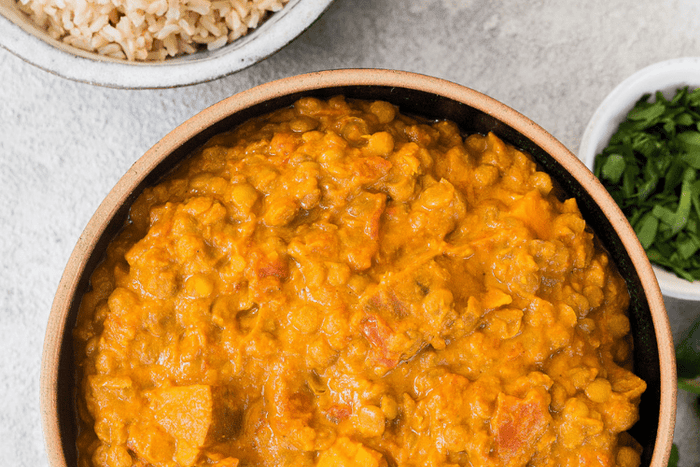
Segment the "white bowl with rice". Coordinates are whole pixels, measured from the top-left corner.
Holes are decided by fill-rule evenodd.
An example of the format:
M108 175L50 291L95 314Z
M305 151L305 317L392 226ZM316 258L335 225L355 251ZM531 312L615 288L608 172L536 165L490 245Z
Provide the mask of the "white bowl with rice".
M0 46L23 59L45 70L69 79L117 88L166 88L209 81L243 69L264 59L283 47L310 26L329 6L332 0L0 0Z

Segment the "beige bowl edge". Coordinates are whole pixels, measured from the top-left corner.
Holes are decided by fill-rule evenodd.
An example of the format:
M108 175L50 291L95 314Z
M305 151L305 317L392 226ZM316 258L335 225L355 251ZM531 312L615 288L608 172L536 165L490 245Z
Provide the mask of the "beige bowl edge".
M57 398L59 357L72 297L75 292L89 255L112 216L133 190L162 159L205 128L236 112L267 100L293 93L338 86L374 85L403 87L433 93L465 103L495 117L538 144L561 163L582 185L599 183L586 167L565 147L541 127L511 108L479 92L445 80L403 71L374 69L343 69L317 72L273 81L232 96L202 111L173 130L141 157L127 172L102 202L82 233L68 261L53 302L46 330L41 363L40 396L42 424L49 463L52 467L68 467L65 461L57 416L59 407ZM610 220L625 246L645 288L658 343L661 375L661 402L657 435L651 463L651 467L665 467L671 450L676 410L676 378L675 355L669 322L655 276L640 244L618 207L604 192L590 194Z

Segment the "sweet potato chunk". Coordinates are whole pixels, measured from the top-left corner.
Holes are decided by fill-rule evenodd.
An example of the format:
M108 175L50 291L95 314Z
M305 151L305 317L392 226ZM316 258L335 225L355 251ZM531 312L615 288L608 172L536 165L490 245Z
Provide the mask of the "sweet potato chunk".
M316 432L311 425L314 414L313 396L303 380L297 377L298 369L282 364L279 368L277 373L269 379L265 388L266 405L270 426L275 434L289 446L302 451L311 451L315 449Z
M386 204L386 195L362 192L349 203L345 213L341 216L339 234L342 246L342 254L353 269L360 271L371 267L372 261L379 248L379 229L380 219Z
M267 277L274 277L280 280L284 280L288 277L289 271L288 262L286 257L275 252L266 253L258 249L255 249L251 251L250 257L256 279L263 279Z
M128 434L127 447L137 455L141 459L151 464L157 465L161 464L171 463L176 451L175 443L172 437L165 432L162 428L155 424L143 421L129 425Z
M356 182L363 184L369 184L374 183L389 173L392 167L391 162L379 156L369 156L365 157L355 158L350 161L349 168L354 176Z
M360 323L360 331L370 344L376 353L376 363L382 365L388 369L392 369L398 364L401 354L392 349L391 343L392 339L395 335L393 331L382 318L376 315L370 315Z
M239 463L240 463L239 459L230 457L228 457L217 461L214 465L213 463L213 467L238 467Z
M529 391L524 400L501 393L498 395L496 412L491 421L491 429L495 436L496 453L499 459L508 467L525 466L536 451L536 443L548 429L550 425L551 417L548 411L548 404L540 393L533 391Z
M552 216L551 209L549 202L543 198L538 190L533 190L522 197L511 207L511 215L520 220L529 228L541 239L549 239L551 235Z
M317 467L387 467L387 462L382 454L364 446L363 444L355 442L346 437L342 437L337 439L330 449L322 452L318 459Z
M100 375L91 375L87 377L87 393L86 395L87 407L91 415L97 420L104 418L113 418L117 417L126 419L129 415L133 413L135 401L135 392L131 378Z
M371 291L367 293L362 305L365 316L359 324L359 330L372 347L373 355L376 364L387 369L392 369L401 361L409 360L429 344L436 348L445 348L445 339L458 335L461 331L463 325L454 306L454 296L446 286L447 271L430 258L419 258L402 264L400 272L385 275Z
M193 465L202 447L225 440L235 435L240 430L241 416L240 409L236 406L232 391L225 387L213 387L206 385L194 385L190 386L171 387L158 390L151 399L150 406L154 413L155 420L160 427L177 441L176 460L183 466Z

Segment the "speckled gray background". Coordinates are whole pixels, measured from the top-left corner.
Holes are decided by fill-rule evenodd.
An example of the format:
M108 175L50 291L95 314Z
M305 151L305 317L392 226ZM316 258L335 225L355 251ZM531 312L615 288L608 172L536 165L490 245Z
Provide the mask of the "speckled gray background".
M700 56L700 1L685 0L336 0L323 17L299 38L266 61L231 76L209 83L177 89L137 91L114 90L68 81L35 68L0 48L0 335L0 466L47 466L40 424L38 386L42 341L52 298L68 257L88 219L109 190L136 159L173 128L201 110L237 92L277 78L324 69L355 67L389 68L424 73L466 85L499 100L535 120L575 153L586 125L597 106L618 83L636 71L655 62L683 56ZM683 467L700 466L700 422L691 409L692 396L680 393L676 437ZM700 305L668 298L666 302L675 336L700 312Z

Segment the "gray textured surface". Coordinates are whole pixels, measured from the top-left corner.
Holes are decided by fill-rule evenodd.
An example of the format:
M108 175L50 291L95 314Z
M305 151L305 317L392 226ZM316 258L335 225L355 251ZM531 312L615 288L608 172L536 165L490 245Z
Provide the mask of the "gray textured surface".
M573 151L578 148L582 133L594 110L615 85L640 68L668 58L700 55L700 3L689 0L533 0L525 2L518 0L336 0L326 14L296 41L266 61L237 74L209 83L178 89L138 91L113 90L67 81L33 67L0 49L0 261L0 451L0 466L47 466L40 424L38 385L42 341L52 298L69 254L97 205L132 163L171 129L206 107L237 92L274 79L317 70L350 67L392 68L429 74L471 87L499 100L536 121ZM676 437L683 466L700 466L700 422L691 409L692 397L680 394ZM700 313L700 305L670 299L666 301L675 335Z

